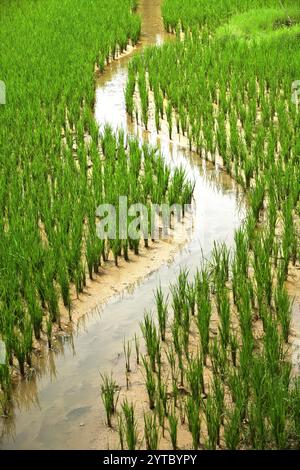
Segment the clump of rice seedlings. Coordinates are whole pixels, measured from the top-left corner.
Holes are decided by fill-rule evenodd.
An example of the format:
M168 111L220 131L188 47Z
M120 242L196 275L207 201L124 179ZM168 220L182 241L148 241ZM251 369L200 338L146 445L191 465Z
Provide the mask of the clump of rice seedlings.
M284 357L283 347L281 339L278 330L277 326L272 320L268 320L263 340L264 346L264 353L265 357L270 373L275 375L279 373L281 363Z
M218 311L220 322L219 328L220 336L223 348L226 349L228 345L230 337L230 303L227 289L224 287L218 284L216 294Z
M159 433L157 425L157 418L155 413L149 413L145 414L144 412L144 432L146 445L146 449L149 450L157 450L158 448L159 437Z
M159 322L159 328L162 341L165 341L166 329L167 325L168 313L168 306L162 291L161 286L157 289L155 296L157 309L158 320Z
M178 427L178 417L176 416L176 412L174 408L172 408L168 413L169 433L173 450L177 450L177 445Z
M240 429L241 423L240 410L236 405L233 409L227 410L226 415L224 426L224 437L227 450L235 450L238 448L240 441Z
M146 313L144 317L144 321L141 325L141 330L146 344L147 352L149 356L153 373L156 369L157 352L159 348L159 340L156 327L149 313Z
M189 354L189 341L190 327L191 319L189 311L188 303L184 303L183 306L182 324L180 328L180 335L183 346L185 357L188 358Z
M182 330L175 318L174 320L171 329L172 330L172 334L174 346L177 357L179 370L180 370L180 384L182 388L184 385L184 368L183 355L182 334L181 332Z
M271 427L271 432L277 449L285 449L287 446L287 436L286 421L288 409L288 405L287 394L285 386L281 377L273 377L269 382L269 405L267 411Z
M201 393L205 393L204 386L203 365L202 358L199 354L194 358L190 357L187 367L186 373L186 377L191 393L192 398L195 403L200 402L201 398Z
M228 367L227 359L227 355L226 351L218 342L216 338L215 337L212 343L211 353L211 357L213 372L215 375L219 375L223 382L224 382L226 375L227 365Z
M248 412L249 429L250 439L251 444L253 448L261 450L265 449L266 445L267 436L265 415L264 412L264 406L260 400L255 400L250 402Z
M106 374L101 374L101 378L102 382L101 387L101 398L105 408L106 413L107 425L112 428L112 423L111 419L116 410L117 403L119 395L118 391L119 389L115 381L113 380L112 375L110 377Z
M176 370L176 360L174 348L172 344L170 344L169 343L168 348L165 353L170 367L172 380L174 380L175 377L177 377Z
M214 280L215 284L218 280L221 284L227 282L229 278L229 267L230 253L225 243L220 244L218 245L215 241L211 256L211 267L213 275Z
M291 322L291 304L286 288L283 286L278 286L275 292L274 301L275 299L275 306L276 314L280 324L284 340L287 343L289 339L289 335Z
M186 404L186 411L188 422L189 431L192 435L193 449L198 450L200 443L201 427L200 414L201 408L199 399L195 402L192 397L187 397Z
M222 425L223 424L224 418L224 409L225 403L224 399L225 399L224 387L222 382L220 378L216 375L213 377L212 388L213 394L221 421Z
M168 412L168 405L167 407L168 399L167 387L166 383L165 383L160 380L159 379L158 386L158 394L159 400L163 406L164 413L167 418Z
M123 422L125 439L127 446L128 450L136 450L137 445L138 441L137 422L135 417L133 405L128 403L127 398L122 404Z
M208 437L207 447L212 450L215 450L220 438L220 428L221 422L218 409L214 398L208 395L205 405L205 412Z
M206 359L209 352L209 328L212 310L209 289L209 284L208 277L207 273L203 271L201 274L199 272L197 273L195 286L196 292L197 314L197 325L201 341L201 345L202 353L204 364L206 364Z
M244 419L246 412L249 396L249 382L248 378L249 370L249 365L246 370L247 377L242 370L233 369L229 372L228 377L228 384L233 401L238 408L240 413L241 419Z
M130 373L131 371L130 361L131 355L131 342L129 341L126 342L124 337L123 344L123 349L125 360L126 373Z
M151 411L155 408L156 388L156 382L154 373L152 368L147 359L143 356L142 357L142 361L146 376L146 387L148 395L149 403L149 407Z

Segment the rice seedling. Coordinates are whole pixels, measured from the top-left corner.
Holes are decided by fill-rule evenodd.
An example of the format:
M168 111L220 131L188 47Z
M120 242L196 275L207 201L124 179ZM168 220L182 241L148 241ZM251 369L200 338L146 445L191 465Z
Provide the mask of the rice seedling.
M148 414L144 414L144 432L146 444L146 449L149 450L158 450L159 434L157 427L157 418L155 413L146 413Z
M288 406L288 402L285 387L283 382L280 377L274 377L269 383L269 395L270 405L268 408L268 416L271 426L271 430L274 441L277 449L285 449L287 445L286 419Z
M199 448L200 442L201 427L200 414L200 403L198 399L195 403L192 397L188 397L186 403L186 414L187 414L189 430L192 435L193 449L197 450Z
M138 442L137 424L134 412L134 408L132 404L129 404L126 399L122 404L122 410L124 422L123 421L125 439L127 446L128 450L136 450Z
M136 334L135 332L134 339L136 355L136 362L138 366L140 363L140 344L139 339Z
M156 387L155 375L151 366L147 360L143 355L142 357L142 361L146 376L146 387L148 395L149 402L149 406L150 410L154 409L155 407Z
M216 404L214 398L208 395L205 405L205 411L206 421L208 436L208 440L207 444L208 448L213 450L216 449L217 444L219 440L220 434L220 418Z
M165 301L161 286L160 286L157 290L155 295L159 325L160 333L162 341L165 341L165 337L167 324L168 314L168 306L166 301Z
M115 413L119 394L118 393L119 388L113 379L111 374L111 377L106 374L100 374L102 382L101 385L101 397L106 413L107 425L112 428L112 423L111 419L113 414Z
M124 450L125 434L124 424L121 413L120 415L119 413L118 418L118 431L119 437L120 447L122 451Z
M173 450L177 450L177 446L178 428L178 418L176 415L175 409L171 409L168 413L169 433Z
M189 360L186 372L186 377L191 393L194 403L200 402L201 398L201 393L205 393L204 387L203 366L202 358L198 353L196 357L190 357Z
M241 428L240 429L241 424L240 409L236 406L231 410L227 410L226 415L224 427L224 437L227 449L232 450L236 450L238 447L241 437L240 438Z
M275 308L277 317L279 321L284 339L286 343L288 342L291 322L291 303L287 292L284 286L278 286L275 292Z
M157 352L159 348L159 340L156 327L153 320L148 312L146 312L144 318L144 322L140 325L143 336L146 343L147 351L150 359L151 365L153 372L157 371L156 370L156 366Z
M131 371L130 361L131 355L131 342L129 341L126 342L124 337L123 342L123 349L125 360L126 373L130 373Z

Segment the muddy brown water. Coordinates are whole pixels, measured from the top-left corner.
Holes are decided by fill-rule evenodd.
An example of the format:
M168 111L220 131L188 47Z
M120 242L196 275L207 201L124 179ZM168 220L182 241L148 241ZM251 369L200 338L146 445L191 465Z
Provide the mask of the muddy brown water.
M0 421L0 449L99 449L107 447L105 416L99 393L100 373L112 371L116 380L121 386L125 386L123 347L123 338L131 339L135 333L139 334L139 323L142 319L144 311L153 307L153 291L160 284L167 293L169 284L175 281L181 269L187 267L192 275L203 260L209 258L214 241L226 242L228 248L233 246L234 232L245 216L245 207L242 194L231 179L212 165L202 163L197 155L184 149L179 139L170 144L166 131L158 136L153 128L147 133L128 120L125 107L124 92L127 76L127 67L132 54L140 53L144 46L152 44L159 45L170 37L164 32L160 10L161 0L140 0L139 12L142 18L142 34L140 44L131 54L111 63L97 80L95 114L98 123L102 126L107 122L115 129L120 128L158 146L171 166L183 165L189 177L195 181L195 200L193 229L188 242L172 262L165 264L123 293L112 298L103 308L82 318L74 332L61 338L55 351L45 351L36 365L36 374L29 380L20 382L14 389L14 413L12 417Z

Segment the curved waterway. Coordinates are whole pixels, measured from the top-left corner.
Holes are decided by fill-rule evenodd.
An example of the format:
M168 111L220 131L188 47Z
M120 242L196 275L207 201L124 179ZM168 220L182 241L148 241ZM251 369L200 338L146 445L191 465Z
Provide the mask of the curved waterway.
M126 132L137 135L141 140L147 140L160 148L166 160L172 165L183 165L189 177L195 181L195 203L192 232L184 246L172 261L162 266L121 295L115 296L100 310L84 317L75 332L60 339L59 348L54 352L45 352L38 363L37 372L30 380L22 381L14 389L14 415L10 418L1 420L1 433L0 448L7 449L96 449L106 448L107 444L104 412L99 393L100 379L99 373L113 371L114 377L121 386L125 385L123 346L123 338L131 339L138 330L145 310L153 307L153 292L159 283L166 292L169 284L175 281L181 269L187 267L192 275L203 259L209 257L214 241L225 242L229 248L233 246L234 232L246 215L242 194L235 183L225 174L212 165L203 163L197 155L184 149L179 137L170 144L167 131L157 135L152 126L150 132L145 133L142 129L129 121L126 113L124 95L128 63L133 54L140 53L144 46L154 44L159 45L170 37L164 32L160 9L161 0L140 0L139 13L142 17L142 34L139 46L130 53L111 63L97 80L95 114L100 127L108 122L114 129L124 128Z

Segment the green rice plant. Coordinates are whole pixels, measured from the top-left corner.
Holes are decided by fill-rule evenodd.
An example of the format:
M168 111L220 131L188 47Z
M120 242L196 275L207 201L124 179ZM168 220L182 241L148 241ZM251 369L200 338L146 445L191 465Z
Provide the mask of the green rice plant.
M152 411L155 407L156 386L155 376L152 368L151 365L143 355L142 357L142 361L146 376L146 387L148 395L149 403L149 407Z
M177 444L178 426L178 418L176 415L175 409L171 409L168 413L169 433L173 450L177 450Z
M230 337L230 303L227 289L222 286L218 286L216 292L217 304L218 312L220 320L219 331L223 348L226 349L228 345Z
M275 292L274 298L276 314L280 324L284 340L287 343L289 339L291 320L292 315L291 312L291 302L289 296L285 287L283 286L278 286Z
M221 423L219 414L214 397L208 396L205 405L205 412L208 437L207 447L212 450L215 450L219 440Z
M249 405L248 415L250 436L250 441L253 448L256 449L262 450L266 448L267 435L266 422L262 403L259 401L252 401Z
M127 398L122 404L122 410L124 422L124 433L127 446L128 450L136 450L137 445L138 441L137 422L134 413L134 409L133 405L128 403Z
M126 342L124 337L123 342L123 349L125 360L126 373L130 373L131 371L130 361L131 355L131 342L129 341Z
M190 328L191 319L190 315L188 303L184 303L183 306L182 325L179 330L180 334L180 338L183 345L183 347L186 358L188 358L189 354L189 348Z
M150 313L146 312L144 318L144 322L140 324L141 329L145 342L146 342L147 352L149 356L153 373L156 369L156 363L157 353L159 346L159 340L156 327L150 315Z
M176 361L175 352L174 348L172 344L170 344L169 343L168 348L166 351L166 356L170 367L172 380L177 376L176 371Z
M123 451L125 447L124 445L125 441L125 431L123 419L121 414L119 414L118 417L118 430L120 445L121 450Z
M267 411L271 427L271 432L277 449L285 449L287 446L287 436L286 421L288 409L288 394L284 384L281 377L274 377L269 383L269 395L268 393L269 401L269 405Z
M136 334L135 332L134 339L136 355L136 360L138 366L140 363L140 346L139 339Z
M196 297L196 290L194 285L192 284L194 283L189 283L188 285L187 292L187 296L191 314L193 316L195 315Z
M241 423L240 410L236 405L233 409L227 410L226 415L224 427L224 437L227 449L231 450L235 450L238 448L241 438L240 433L241 435Z
M187 366L186 375L187 380L193 400L196 403L201 401L201 393L205 393L204 384L203 367L203 363L202 358L198 353L195 357L190 357L189 361Z
M183 355L182 334L182 330L175 318L171 327L172 334L174 346L177 357L179 370L180 370L180 384L183 388L184 384L184 368Z
M274 375L278 374L280 370L280 365L284 358L284 353L283 348L282 341L277 328L277 325L270 320L267 323L263 340L264 346L264 353L265 357L270 373Z
M241 420L245 418L247 406L249 398L249 386L248 377L244 377L242 371L234 369L229 372L228 377L228 384L232 398L234 404L238 407L241 418Z
M144 412L144 432L146 444L146 449L149 450L158 450L159 434L157 427L157 418L155 413L149 413L145 414Z
M216 375L213 377L212 388L213 394L221 421L221 424L223 424L224 418L224 409L225 403L224 399L225 399L224 387L220 378Z
M162 293L161 285L156 291L155 298L156 300L157 312L159 324L160 333L162 341L165 341L166 329L167 325L168 313L168 306L167 302L164 298L163 291Z
M198 399L195 403L192 397L187 397L186 406L186 412L188 420L188 424L189 430L192 435L193 449L198 450L200 443L201 428L200 413L200 403Z
M197 296L197 325L201 342L201 347L204 364L206 364L206 359L209 352L209 329L212 310L210 297L209 296L209 290L208 283L205 288L205 284L203 285L199 278L196 282Z
M217 339L215 337L212 343L211 353L211 357L213 373L217 375L219 375L223 382L225 381L228 363L227 362L227 354L225 349L219 344Z
M101 384L101 398L105 408L106 413L107 425L112 428L112 423L111 419L116 410L117 403L119 395L118 391L119 389L115 381L113 380L112 375L108 376L107 374L100 374L102 383Z

